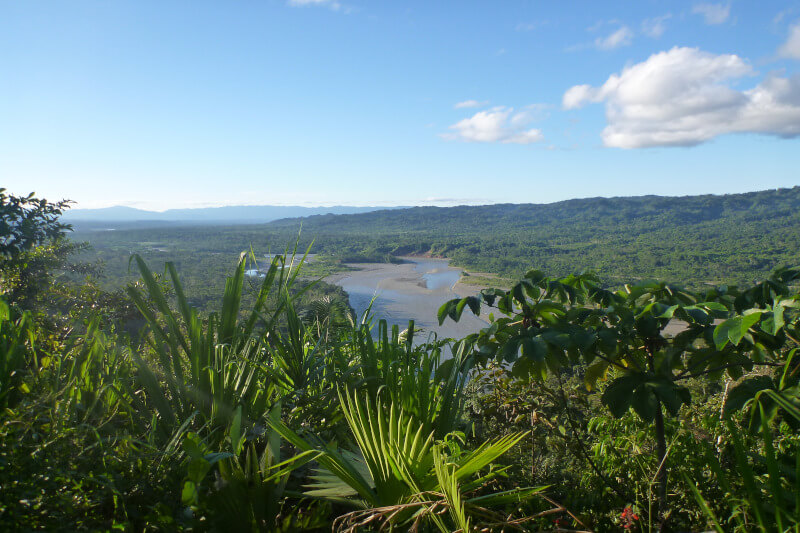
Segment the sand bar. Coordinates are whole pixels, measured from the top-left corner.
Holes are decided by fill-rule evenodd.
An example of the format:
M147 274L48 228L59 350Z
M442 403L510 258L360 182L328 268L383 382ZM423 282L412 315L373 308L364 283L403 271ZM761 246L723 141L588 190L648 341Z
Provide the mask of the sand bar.
M449 266L449 260L411 257L404 257L401 264L377 263L356 263L346 265L357 270L327 276L326 281L343 287L350 296L350 304L360 316L372 299L376 298L372 308L373 315L377 318L384 318L391 324L397 324L402 330L407 327L409 319L414 319L416 327L424 329L423 336L432 332L441 337L461 338L488 325L487 319L476 317L466 309L458 324L448 318L442 326L438 326L437 311L442 304L451 299L477 294L481 288L460 283L461 269Z

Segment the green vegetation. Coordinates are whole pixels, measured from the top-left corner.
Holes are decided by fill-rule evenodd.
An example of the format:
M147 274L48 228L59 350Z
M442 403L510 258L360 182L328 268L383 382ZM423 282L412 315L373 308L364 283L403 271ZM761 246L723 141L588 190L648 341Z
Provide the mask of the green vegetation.
M191 265L170 263L154 272L148 264L154 252L132 256L130 280L121 291L109 292L92 277L80 279L62 247L65 229L56 218L25 209L3 229L4 244L26 216L42 224L25 245L8 250L0 269L0 525L4 530L245 531L703 531L800 531L800 355L800 270L778 269L756 284L689 289L666 282L634 282L617 289L595 274L547 276L536 270L526 272L508 290L486 289L477 296L450 301L439 310L439 321L456 320L487 305L494 314L489 327L464 339L417 343L412 322L405 332L351 313L343 301L304 277L305 262L295 254L274 256L259 279L244 274L258 254L242 254L224 279L215 307L195 297L181 276ZM136 241L147 247L175 247L166 228ZM0 208L19 211L13 197L3 197ZM666 333L676 319L685 325L676 335ZM21 293L17 279L29 280Z
M115 291L139 280L139 269L131 268L130 257L135 253L142 257L160 273L164 271L166 263L171 263L179 274L187 294L191 295L191 304L206 312L212 312L223 292L225 281L242 250L251 250L249 244L235 250L225 245L223 251L211 251L205 248L192 249L197 243L190 240L184 244L167 246L161 242L140 242L109 245L92 240L92 248L81 252L78 258L97 267L95 282L105 290ZM305 263L299 284L307 284L332 273L349 269L337 260L326 255ZM312 289L312 297L303 301L312 301L324 295L346 302L346 295L339 287L318 281ZM247 253L247 268L268 268L271 261L263 255L277 250L265 246L258 248L258 255ZM247 276L244 283L244 303L252 306L254 296L260 283L260 278ZM286 243L295 243L296 235L281 243L280 253L286 253ZM198 234L192 238L198 238L203 234ZM183 237L177 236L179 243Z
M790 523L799 528L796 501L787 505L782 496L800 488L800 466L795 429L800 425L800 362L794 358L800 344L796 321L792 326L790 316L797 320L800 298L796 286L800 270L778 270L765 281L744 290L722 287L698 293L665 283L644 282L613 291L603 288L594 275L583 275L552 279L532 270L508 291L485 289L479 296L452 300L441 307L438 320L458 319L467 308L477 314L482 304L499 312L489 327L463 340L479 361L498 363L521 383L558 381L565 412L570 409L561 381L567 377L581 378L586 391L596 391L600 382L606 382L598 401L618 420L633 410L637 420L636 448L651 450L650 461L640 455L629 467L640 469L651 479L646 485L634 477L627 486L604 475L604 489L630 501L640 502L641 513L662 529L685 518L675 516L674 499L668 496L669 483L677 478L671 456L688 457L670 448L686 446L679 439L681 432L697 423L686 419L698 414L689 408L700 401L701 412L720 400L709 401L725 382L720 417L713 425L708 418L695 429L723 434L722 420L745 407L763 441L765 457L758 462L767 463L774 501L768 510L758 499L756 484L732 421L728 419L730 439L745 476L739 478L757 503L750 507L761 525ZM602 452L594 459L608 463L608 451L628 448L632 434L624 427L598 416L587 421L584 430L567 414L568 428L559 429L581 441L590 430L605 433ZM782 418L777 414L785 414L780 443L789 453L781 458L789 462L779 466L770 425ZM698 499L692 483L707 465L681 473ZM716 447L696 447L693 454L713 457L721 452L718 440ZM664 331L674 319L683 322L683 330L673 336ZM693 529L691 521L680 523L680 530ZM732 490L724 477L718 482ZM719 465L712 471L720 478ZM743 529L754 525L742 522ZM603 471L594 464L598 476ZM784 478L778 471L791 473Z
M99 231L116 226L78 225L75 241L89 241L95 250L83 258L104 260L107 275L106 288L118 287L136 277L128 272L129 253L138 253L156 266L173 260L192 294L210 303L221 294L221 284L233 256L252 247L259 254L284 250L285 243L294 241L302 227L300 245L304 250L313 240L314 250L326 260L308 265L319 275L341 268L341 262L389 262L402 255L425 254L453 259L454 264L472 271L499 275L501 287L533 267L559 277L582 271L595 272L608 285L653 278L676 281L694 289L723 284L754 284L781 266L800 264L800 187L785 189L722 196L603 198L584 199L540 205L530 204L393 209L353 215L328 215L286 220L255 226L174 226L131 229L123 223L114 231Z
M330 245L340 248L339 257L361 254L379 261L385 254L428 253L449 258L470 270L488 272L518 279L531 267L562 276L585 270L595 271L606 284L646 278L661 278L697 287L706 283L755 283L780 265L800 263L800 186L795 188L725 196L601 198L568 201L542 205L526 204L444 208L424 207L351 215L311 217L303 221L303 233L316 238L316 250L325 253ZM269 224L268 229L283 227L296 231L298 222L285 221Z

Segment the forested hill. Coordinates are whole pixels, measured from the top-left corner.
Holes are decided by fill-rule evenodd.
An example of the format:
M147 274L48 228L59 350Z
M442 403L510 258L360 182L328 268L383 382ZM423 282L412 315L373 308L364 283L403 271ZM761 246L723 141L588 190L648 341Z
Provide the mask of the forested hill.
M558 275L589 269L596 271L610 282L622 279L654 277L696 285L708 283L740 283L754 281L780 265L800 264L800 187L741 194L670 197L656 196L578 199L548 204L506 204L444 208L424 207L350 215L310 217L302 220L303 234L314 236L321 245L339 243L339 255L352 259L379 259L382 254L427 253L451 257L458 263L472 269L516 277L533 266ZM283 220L270 223L269 228L297 229L301 222L297 220Z
M99 257L107 262L109 276L121 277L127 269L127 257L132 250L152 257L152 261L175 260L194 270L200 287L231 265L237 253L252 246L256 252L283 250L287 244L295 241L302 225L301 248L314 241L313 251L344 262L391 261L403 254L428 254L447 257L470 270L515 278L534 267L556 276L592 269L610 284L644 278L656 278L697 287L710 283L750 283L762 279L778 266L800 265L800 187L751 193L719 196L596 198L572 200L549 204L507 204L479 206L405 208L359 214L314 216L300 219L287 219L259 225L154 228L97 232L76 231L74 239L90 241Z
M718 220L749 222L779 219L796 215L800 207L800 187L739 194L672 197L656 196L575 199L547 204L499 204L476 206L438 207L417 207L393 210L383 210L351 215L321 215L302 218L303 227L307 229L322 229L326 232L369 233L431 231L454 233L491 232L495 229L521 230L543 228L591 229L587 226L613 227L622 224L633 224L632 230L647 230L665 225L677 227ZM269 224L275 227L298 225L299 219L284 219Z

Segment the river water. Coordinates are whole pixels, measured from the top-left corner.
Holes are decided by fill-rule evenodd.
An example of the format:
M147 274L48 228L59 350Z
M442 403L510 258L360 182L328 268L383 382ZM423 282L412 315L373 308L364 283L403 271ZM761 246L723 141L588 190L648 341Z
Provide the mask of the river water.
M359 317L373 301L371 312L375 319L385 319L391 325L398 325L401 330L407 328L409 319L413 319L417 328L424 329L416 334L419 341L424 340L433 333L439 337L461 338L486 326L487 322L465 311L458 324L448 318L442 326L438 326L437 311L441 305L451 299L477 293L479 289L458 283L462 273L461 269L449 266L448 259L436 259L405 257L402 264L359 264L349 265L359 270L331 277L329 281L339 285L348 292L351 305Z

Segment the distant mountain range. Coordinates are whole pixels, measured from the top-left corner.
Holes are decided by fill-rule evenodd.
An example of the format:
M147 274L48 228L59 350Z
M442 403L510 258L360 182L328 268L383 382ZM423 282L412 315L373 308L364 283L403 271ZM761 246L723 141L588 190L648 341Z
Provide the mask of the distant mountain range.
M396 209L392 207L356 206L307 207L295 206L266 206L232 206L205 208L172 209L161 212L144 210L125 206L118 206L96 209L75 209L66 211L62 219L68 222L160 222L199 223L263 223L286 218L292 218L331 214L359 214L384 209Z

